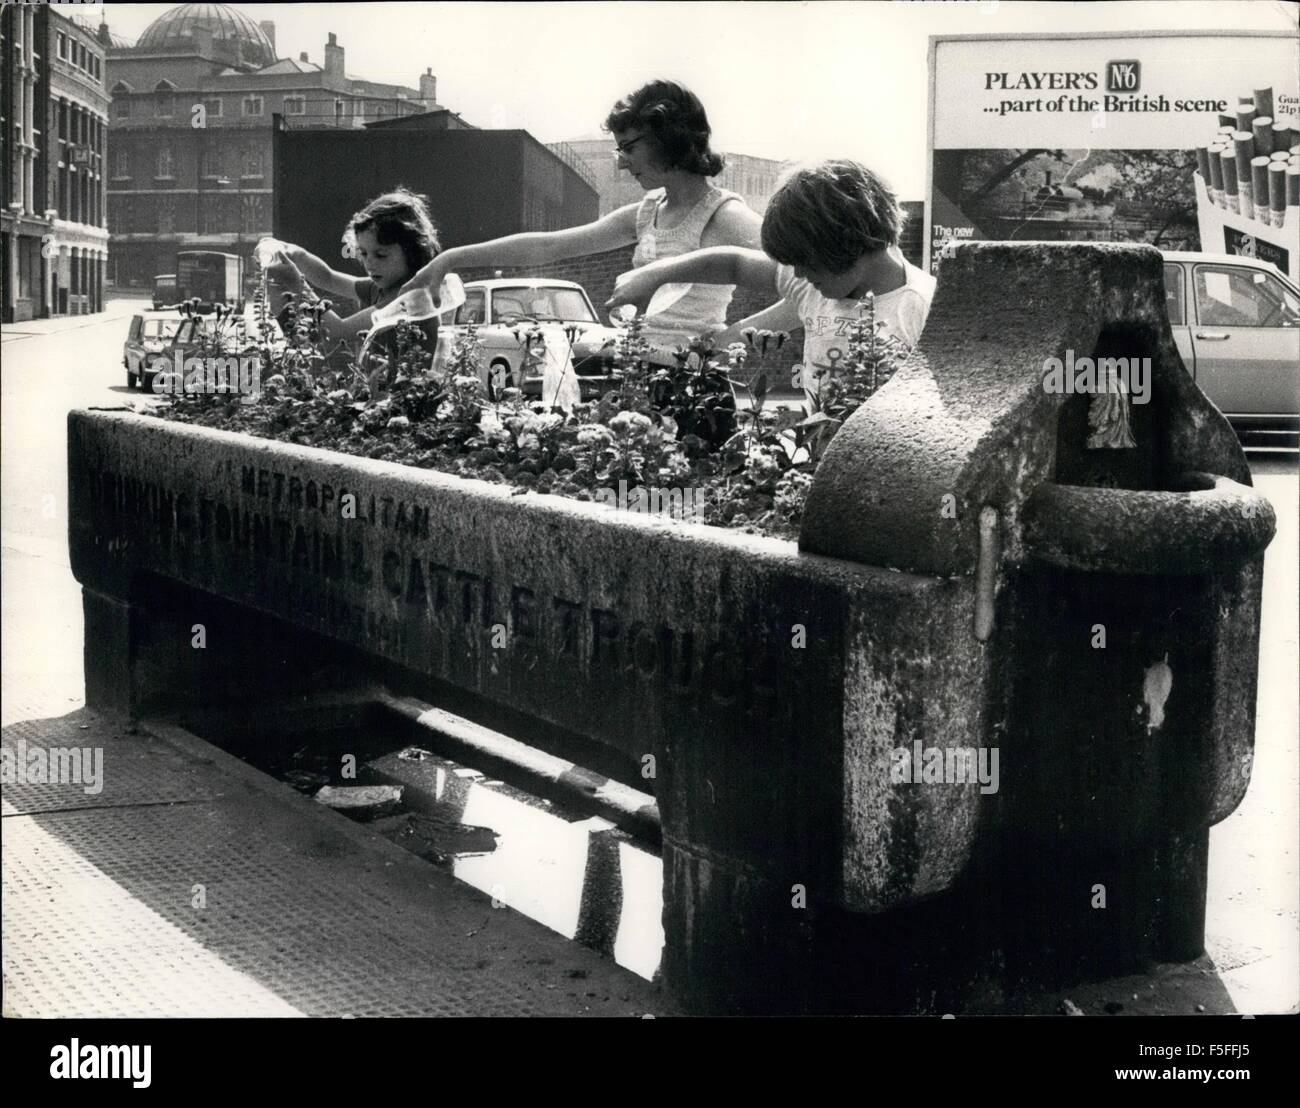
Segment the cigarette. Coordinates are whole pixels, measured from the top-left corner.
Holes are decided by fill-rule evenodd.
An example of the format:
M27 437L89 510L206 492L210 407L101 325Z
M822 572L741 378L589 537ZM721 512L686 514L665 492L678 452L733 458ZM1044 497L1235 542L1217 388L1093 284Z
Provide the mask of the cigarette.
M1254 139L1256 155L1266 155L1272 152L1272 128L1273 120L1271 116L1260 115L1256 117L1252 124L1252 131Z
M1271 86L1263 88L1258 88L1253 91L1253 98L1257 116L1271 117L1273 113L1273 92Z
M1278 151L1287 152L1291 144L1292 131L1290 125L1286 122L1279 121L1272 124L1272 151Z
M1271 216L1272 226L1282 226L1285 220L1286 198L1286 167L1277 163L1269 165L1269 204Z
M1296 144L1289 148L1289 154L1300 156L1300 144Z
M1248 178L1239 181L1239 214L1247 218L1252 218L1254 209L1252 188Z
M1233 138L1236 154L1236 164L1238 180L1243 185L1248 185L1251 178L1250 164L1254 155L1253 136L1249 129L1235 132Z
M1210 180L1208 149L1208 145L1199 145L1195 148L1195 152L1197 167L1197 171L1208 187Z
M1235 152L1230 149L1225 149L1220 153L1221 165L1221 173L1228 199L1229 207L1234 208L1238 207L1238 178L1236 168Z
M1225 148L1216 145L1209 148L1210 194L1216 205L1225 207L1223 165L1222 154Z
M1287 167L1286 173L1287 207L1300 206L1300 165Z
M1246 100L1238 103L1235 118L1237 130L1250 131L1256 113L1253 100Z
M1265 157L1260 156L1253 159L1251 163L1252 177L1252 189L1254 201L1254 218L1261 222L1268 222L1268 210L1267 203L1269 195L1269 160Z
M1218 117L1221 126L1232 126L1235 130L1236 116L1220 113Z

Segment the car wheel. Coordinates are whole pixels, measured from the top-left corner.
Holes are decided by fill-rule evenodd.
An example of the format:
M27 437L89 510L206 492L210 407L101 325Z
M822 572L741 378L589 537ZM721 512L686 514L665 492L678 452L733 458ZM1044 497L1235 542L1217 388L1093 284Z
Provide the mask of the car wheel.
M127 366L126 373L126 385L128 389L134 390L136 386L135 376L132 372L129 366Z

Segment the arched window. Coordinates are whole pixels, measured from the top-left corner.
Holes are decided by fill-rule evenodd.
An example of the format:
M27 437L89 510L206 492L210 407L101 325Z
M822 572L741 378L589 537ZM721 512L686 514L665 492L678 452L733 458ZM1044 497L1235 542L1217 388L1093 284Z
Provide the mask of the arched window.
M159 148L157 156L156 177L161 178L173 178L173 158L171 148L167 146L163 146Z

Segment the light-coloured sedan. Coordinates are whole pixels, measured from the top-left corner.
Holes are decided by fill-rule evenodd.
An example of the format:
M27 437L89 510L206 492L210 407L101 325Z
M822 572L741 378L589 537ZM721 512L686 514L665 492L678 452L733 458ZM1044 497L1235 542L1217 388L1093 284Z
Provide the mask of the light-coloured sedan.
M1295 451L1300 439L1300 291L1268 261L1237 255L1164 251L1167 308L1172 330L1183 362L1203 392L1229 420L1244 445L1252 449Z

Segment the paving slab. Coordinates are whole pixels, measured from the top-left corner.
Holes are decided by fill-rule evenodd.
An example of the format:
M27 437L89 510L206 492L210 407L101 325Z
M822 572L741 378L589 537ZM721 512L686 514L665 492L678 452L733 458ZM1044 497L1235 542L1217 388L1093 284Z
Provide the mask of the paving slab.
M3 789L4 1015L21 1017L182 1016L664 1015L676 1010L657 987L503 906L429 864L179 728L153 723L140 726L82 709L59 718L26 721L3 728L2 743L9 751L78 747L103 749L102 789L87 793L85 784L11 784Z

